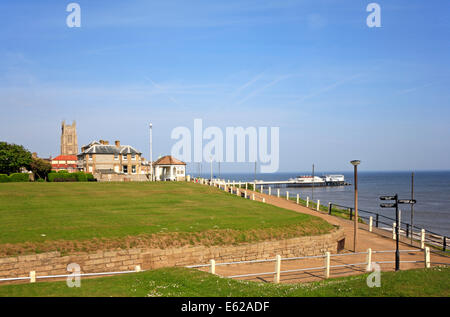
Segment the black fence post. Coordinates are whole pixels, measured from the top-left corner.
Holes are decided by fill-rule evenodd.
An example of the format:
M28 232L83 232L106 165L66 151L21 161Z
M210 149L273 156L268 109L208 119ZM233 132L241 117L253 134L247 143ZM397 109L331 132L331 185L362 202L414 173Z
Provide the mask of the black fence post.
M379 214L376 214L376 226L378 229L379 223Z
M444 236L443 239L443 251L446 251L446 236Z
M406 237L409 237L409 225L407 222L406 227Z
M329 203L328 214L331 215L332 213L332 203Z
M349 214L350 220L352 220L353 212L353 208L350 208L349 210Z

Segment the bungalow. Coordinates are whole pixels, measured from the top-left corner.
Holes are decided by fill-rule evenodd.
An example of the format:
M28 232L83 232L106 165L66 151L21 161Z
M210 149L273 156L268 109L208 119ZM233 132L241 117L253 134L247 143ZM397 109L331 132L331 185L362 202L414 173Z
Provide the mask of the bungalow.
M169 155L160 158L156 161L153 164L155 179L158 181L167 181L165 180L174 181L184 181L185 179L186 167L186 163L179 160Z

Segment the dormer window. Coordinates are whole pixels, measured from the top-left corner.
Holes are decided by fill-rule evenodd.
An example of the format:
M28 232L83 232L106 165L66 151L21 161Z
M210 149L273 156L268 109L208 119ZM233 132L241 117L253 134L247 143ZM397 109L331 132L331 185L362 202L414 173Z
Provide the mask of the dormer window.
M114 154L114 160L119 160L119 155L118 154Z
M132 154L131 157L132 160L136 160L136 158L135 154Z
M125 154L123 154L122 157L123 160L127 160L127 155Z

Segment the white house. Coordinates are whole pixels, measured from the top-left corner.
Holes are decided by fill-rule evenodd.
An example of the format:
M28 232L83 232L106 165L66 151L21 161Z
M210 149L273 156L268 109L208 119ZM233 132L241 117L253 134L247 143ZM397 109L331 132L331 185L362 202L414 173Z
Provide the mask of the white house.
M155 179L158 181L184 181L186 176L186 163L183 162L169 155L160 158L156 161L153 164Z

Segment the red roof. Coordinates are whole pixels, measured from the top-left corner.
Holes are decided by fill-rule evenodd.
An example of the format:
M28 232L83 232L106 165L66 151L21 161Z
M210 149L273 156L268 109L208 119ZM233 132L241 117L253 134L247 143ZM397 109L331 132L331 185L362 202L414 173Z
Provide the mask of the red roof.
M185 165L187 164L169 155L162 157L152 164L155 165Z
M75 155L60 155L56 157L51 160L62 161L77 161L77 156Z

